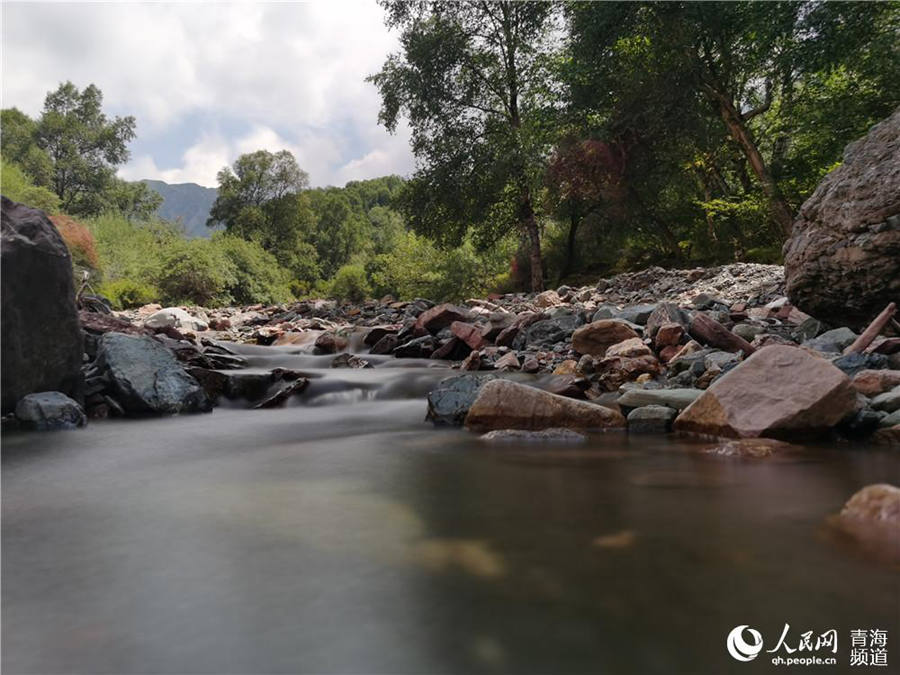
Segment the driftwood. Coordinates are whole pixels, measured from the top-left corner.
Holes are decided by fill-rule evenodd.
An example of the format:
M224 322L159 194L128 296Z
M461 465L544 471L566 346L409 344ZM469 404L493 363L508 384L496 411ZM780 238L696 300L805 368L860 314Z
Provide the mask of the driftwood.
M896 309L896 304L892 301L870 324L851 345L844 350L843 354L860 353L864 351L892 319Z
M745 356L750 355L756 351L747 341L730 331L721 324L701 312L697 312L691 321L689 331L690 335L700 343L710 345L730 352L743 351Z

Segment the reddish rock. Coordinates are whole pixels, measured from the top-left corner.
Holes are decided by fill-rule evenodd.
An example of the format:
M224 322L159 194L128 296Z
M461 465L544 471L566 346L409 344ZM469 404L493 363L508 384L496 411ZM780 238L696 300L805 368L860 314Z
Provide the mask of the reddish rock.
M687 313L679 308L676 304L668 302L664 302L659 304L651 314L647 321L645 328L645 335L651 338L655 338L658 332L664 325L675 324L680 325L683 330L687 330L689 323L689 319Z
M681 351L680 346L676 345L671 345L662 348L659 353L659 358L661 362L666 363L670 361Z
M629 357L613 356L600 359L595 366L595 371L599 376L600 381L608 391L615 391L624 383L633 381L643 374L655 375L663 371L658 359L651 355L645 355L636 357Z
M828 362L794 347L775 345L760 350L716 381L693 403L680 414L674 425L676 430L727 437L777 437L800 436L829 429L857 409L856 393L846 375Z
M464 308L459 307L449 303L444 303L427 310L419 315L413 328L424 335L424 330L434 335L444 328L451 325L455 321L465 321L471 318L469 311Z
M465 358L471 351L469 347L458 338L454 336L431 354L430 358L440 360L457 360Z
M481 333L481 328L474 325L458 321L454 321L450 326L451 333L474 350L479 350L483 348L485 344L485 340Z
M575 360L567 359L558 365L552 372L553 375L572 375L576 374L578 364Z
M525 359L522 365L522 371L528 373L537 373L540 369L540 362L535 357L529 357Z
M498 358L494 365L497 370L518 370L520 367L520 363L518 357L515 352L509 352L499 358Z
M858 392L867 396L872 397L882 393L888 391L896 386L900 385L900 370L864 370L857 373L852 380L852 385Z
M366 334L363 341L365 345L372 347L381 340L385 335L394 334L398 331L396 326L377 326L370 329Z
M608 347L628 339L638 337L637 333L624 321L616 319L602 319L583 326L574 331L572 339L573 347L577 353L595 356L604 356Z
M388 333L381 338L371 347L370 352L371 354L378 355L390 354L400 343L398 335L394 333Z
M315 341L314 346L318 352L328 354L335 353L337 350L337 342L333 334L325 332L318 336Z
M78 311L78 316L82 329L90 333L97 335L109 332L116 332L137 335L151 335L154 331L135 325L128 321L109 314L101 314L84 310Z
M657 330L654 343L658 350L668 346L674 346L679 345L685 332L684 328L680 323L663 323Z
M747 341L730 331L718 322L701 312L696 312L691 322L689 332L698 342L716 347L725 351L733 352L742 351L746 356L751 354L756 350Z
M209 322L209 327L211 330L222 331L230 329L232 325L230 320L226 318L212 318Z
M460 366L460 369L466 371L476 371L481 369L482 363L482 357L480 351L472 351L463 361Z
M519 429L536 430L552 428L566 428L583 429L625 427L625 418L618 412L602 406L557 395L508 380L492 380L482 387L477 398L469 410L465 423L467 428L484 431L499 429Z

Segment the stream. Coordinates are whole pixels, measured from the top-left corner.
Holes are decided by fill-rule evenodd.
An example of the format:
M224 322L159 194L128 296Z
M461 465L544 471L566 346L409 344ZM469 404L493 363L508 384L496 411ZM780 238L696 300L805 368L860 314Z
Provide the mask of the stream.
M50 433L4 432L2 460L3 669L10 673L690 673L767 672L767 657L746 665L730 658L724 640L733 627L748 623L774 642L788 623L793 636L835 628L839 636L838 664L822 670L849 673L849 630L886 628L891 663L898 663L900 576L832 533L825 520L867 483L898 482L900 458L896 450L832 445L810 446L802 458L751 461L703 455L710 442L612 432L595 434L583 445L487 444L462 429L436 429L425 420L425 393L452 371L421 360L375 359L375 369L330 369L329 360L287 348L237 346L252 369L293 368L310 373L311 386L282 409L250 410L224 405L212 413L165 418L94 421L82 431Z

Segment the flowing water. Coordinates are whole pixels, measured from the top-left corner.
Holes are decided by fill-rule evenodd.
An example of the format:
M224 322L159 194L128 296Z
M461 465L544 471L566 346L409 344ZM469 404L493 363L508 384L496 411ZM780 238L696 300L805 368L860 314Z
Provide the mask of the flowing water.
M873 482L898 482L900 459L896 450L813 446L801 458L755 461L715 458L697 452L709 443L611 432L592 436L585 445L486 444L461 429L435 429L424 421L424 392L450 372L425 362L383 361L371 370L329 370L328 360L287 349L242 347L253 368L295 367L314 376L310 388L283 410L219 409L208 415L95 422L79 432L3 435L3 664L5 672L176 673L768 673L772 656L764 654L754 663L738 663L726 652L725 637L738 624L754 626L773 647L787 622L794 647L804 631L839 631L838 665L812 669L849 673L850 629L887 629L890 664L900 664L900 580L894 567L869 558L832 532L825 521L859 488Z

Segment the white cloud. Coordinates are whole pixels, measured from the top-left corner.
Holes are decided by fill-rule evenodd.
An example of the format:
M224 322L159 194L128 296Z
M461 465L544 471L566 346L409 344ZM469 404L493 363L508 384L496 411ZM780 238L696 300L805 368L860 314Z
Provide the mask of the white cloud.
M377 125L378 93L364 78L379 69L388 53L397 49L397 38L383 27L383 11L374 1L322 3L178 4L136 3L8 4L3 5L2 105L19 107L30 114L38 114L45 94L66 79L82 86L94 81L104 93L106 106L120 114L135 114L142 143L157 146L133 160L121 173L133 178L144 170L157 172L152 177L189 176L211 185L216 171L245 150L292 148L314 184L341 183L347 177L373 177L383 169L406 174L412 169L407 129L392 137ZM174 148L168 133L186 120L207 120L208 126L195 122L188 148ZM182 166L157 168L157 157L183 154ZM218 121L242 122L220 127L244 129L237 132L221 132Z

